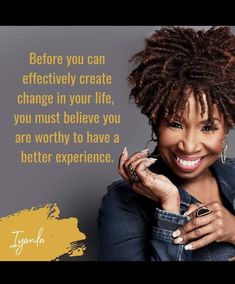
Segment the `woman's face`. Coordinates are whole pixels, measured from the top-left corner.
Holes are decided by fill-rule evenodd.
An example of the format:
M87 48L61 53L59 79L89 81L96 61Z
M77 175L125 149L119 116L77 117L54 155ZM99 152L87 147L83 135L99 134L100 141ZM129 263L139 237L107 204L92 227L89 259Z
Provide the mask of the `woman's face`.
M184 114L182 118L176 118L173 120L166 118L160 124L158 134L159 151L163 159L178 177L188 180L200 177L208 172L208 168L217 158L221 151L225 137L225 126L223 117L215 106L213 113L214 123L214 127L208 122L208 110L206 105L206 110L204 115L202 118L200 103L196 100L192 89L189 89L189 105L190 111L188 115ZM203 97L206 104L205 93Z

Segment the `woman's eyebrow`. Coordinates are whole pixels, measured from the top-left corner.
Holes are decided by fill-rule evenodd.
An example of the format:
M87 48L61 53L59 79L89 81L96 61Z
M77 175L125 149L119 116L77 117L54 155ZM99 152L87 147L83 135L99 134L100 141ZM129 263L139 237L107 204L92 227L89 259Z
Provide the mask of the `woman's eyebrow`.
M176 116L173 118L168 119L171 121L177 120L176 121L184 123L184 122L188 120L183 117ZM202 119L204 120L199 121L199 124L211 123L211 119L210 121L208 117L207 119ZM217 117L213 117L214 122L215 121L219 121L217 122L221 123L221 119Z
M202 120L200 121L201 125L203 123L208 123L212 122L208 119L204 119L206 120ZM216 120L220 122L221 124L221 120L217 117L213 117L214 122Z

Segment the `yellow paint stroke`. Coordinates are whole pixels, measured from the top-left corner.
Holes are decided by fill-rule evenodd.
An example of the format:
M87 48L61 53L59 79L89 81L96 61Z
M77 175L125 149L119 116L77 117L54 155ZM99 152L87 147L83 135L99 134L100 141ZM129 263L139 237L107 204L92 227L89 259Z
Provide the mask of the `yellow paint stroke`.
M29 260L33 261L42 260L59 260L59 257L63 255L67 255L71 257L76 256L83 256L86 247L82 241L86 238L85 234L81 233L78 228L78 218L59 219L60 210L56 204L45 204L47 205L37 208L26 209L7 216L0 219L0 260L22 260L20 261Z

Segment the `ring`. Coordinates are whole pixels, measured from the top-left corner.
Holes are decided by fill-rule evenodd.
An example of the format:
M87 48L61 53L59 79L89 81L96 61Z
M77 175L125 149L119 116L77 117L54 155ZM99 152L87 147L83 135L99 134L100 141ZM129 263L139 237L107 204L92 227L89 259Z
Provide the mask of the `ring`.
M197 209L196 213L196 217L199 217L204 216L212 212L205 206L201 206L201 207Z
M203 205L199 202L194 202L195 207L196 205L197 210L201 208L202 206Z
M194 217L199 217L204 216L212 212L204 205L199 202L194 202L194 204L196 207L197 208L194 214Z
M129 171L132 179L134 182L138 182L139 180L139 178L136 172L132 166L130 165L129 164L128 169Z

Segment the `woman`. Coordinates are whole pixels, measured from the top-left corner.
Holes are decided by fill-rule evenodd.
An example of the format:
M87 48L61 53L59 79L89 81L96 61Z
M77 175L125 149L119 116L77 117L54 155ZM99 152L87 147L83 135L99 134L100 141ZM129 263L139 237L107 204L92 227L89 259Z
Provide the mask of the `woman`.
M145 49L133 57L137 65L130 75L130 82L134 84L130 96L141 110L148 118L155 136L156 146L154 153L149 156L147 149L129 156L126 147L122 152L119 163L119 172L124 181L118 181L109 186L108 194L104 198L100 209L98 221L99 229L99 260L151 260L155 261L176 260L182 261L207 260L211 261L222 260L235 260L235 160L226 158L227 142L226 138L229 131L235 124L235 37L227 27L212 28L207 31L195 31L190 28L178 28L174 27L158 30L147 40Z

